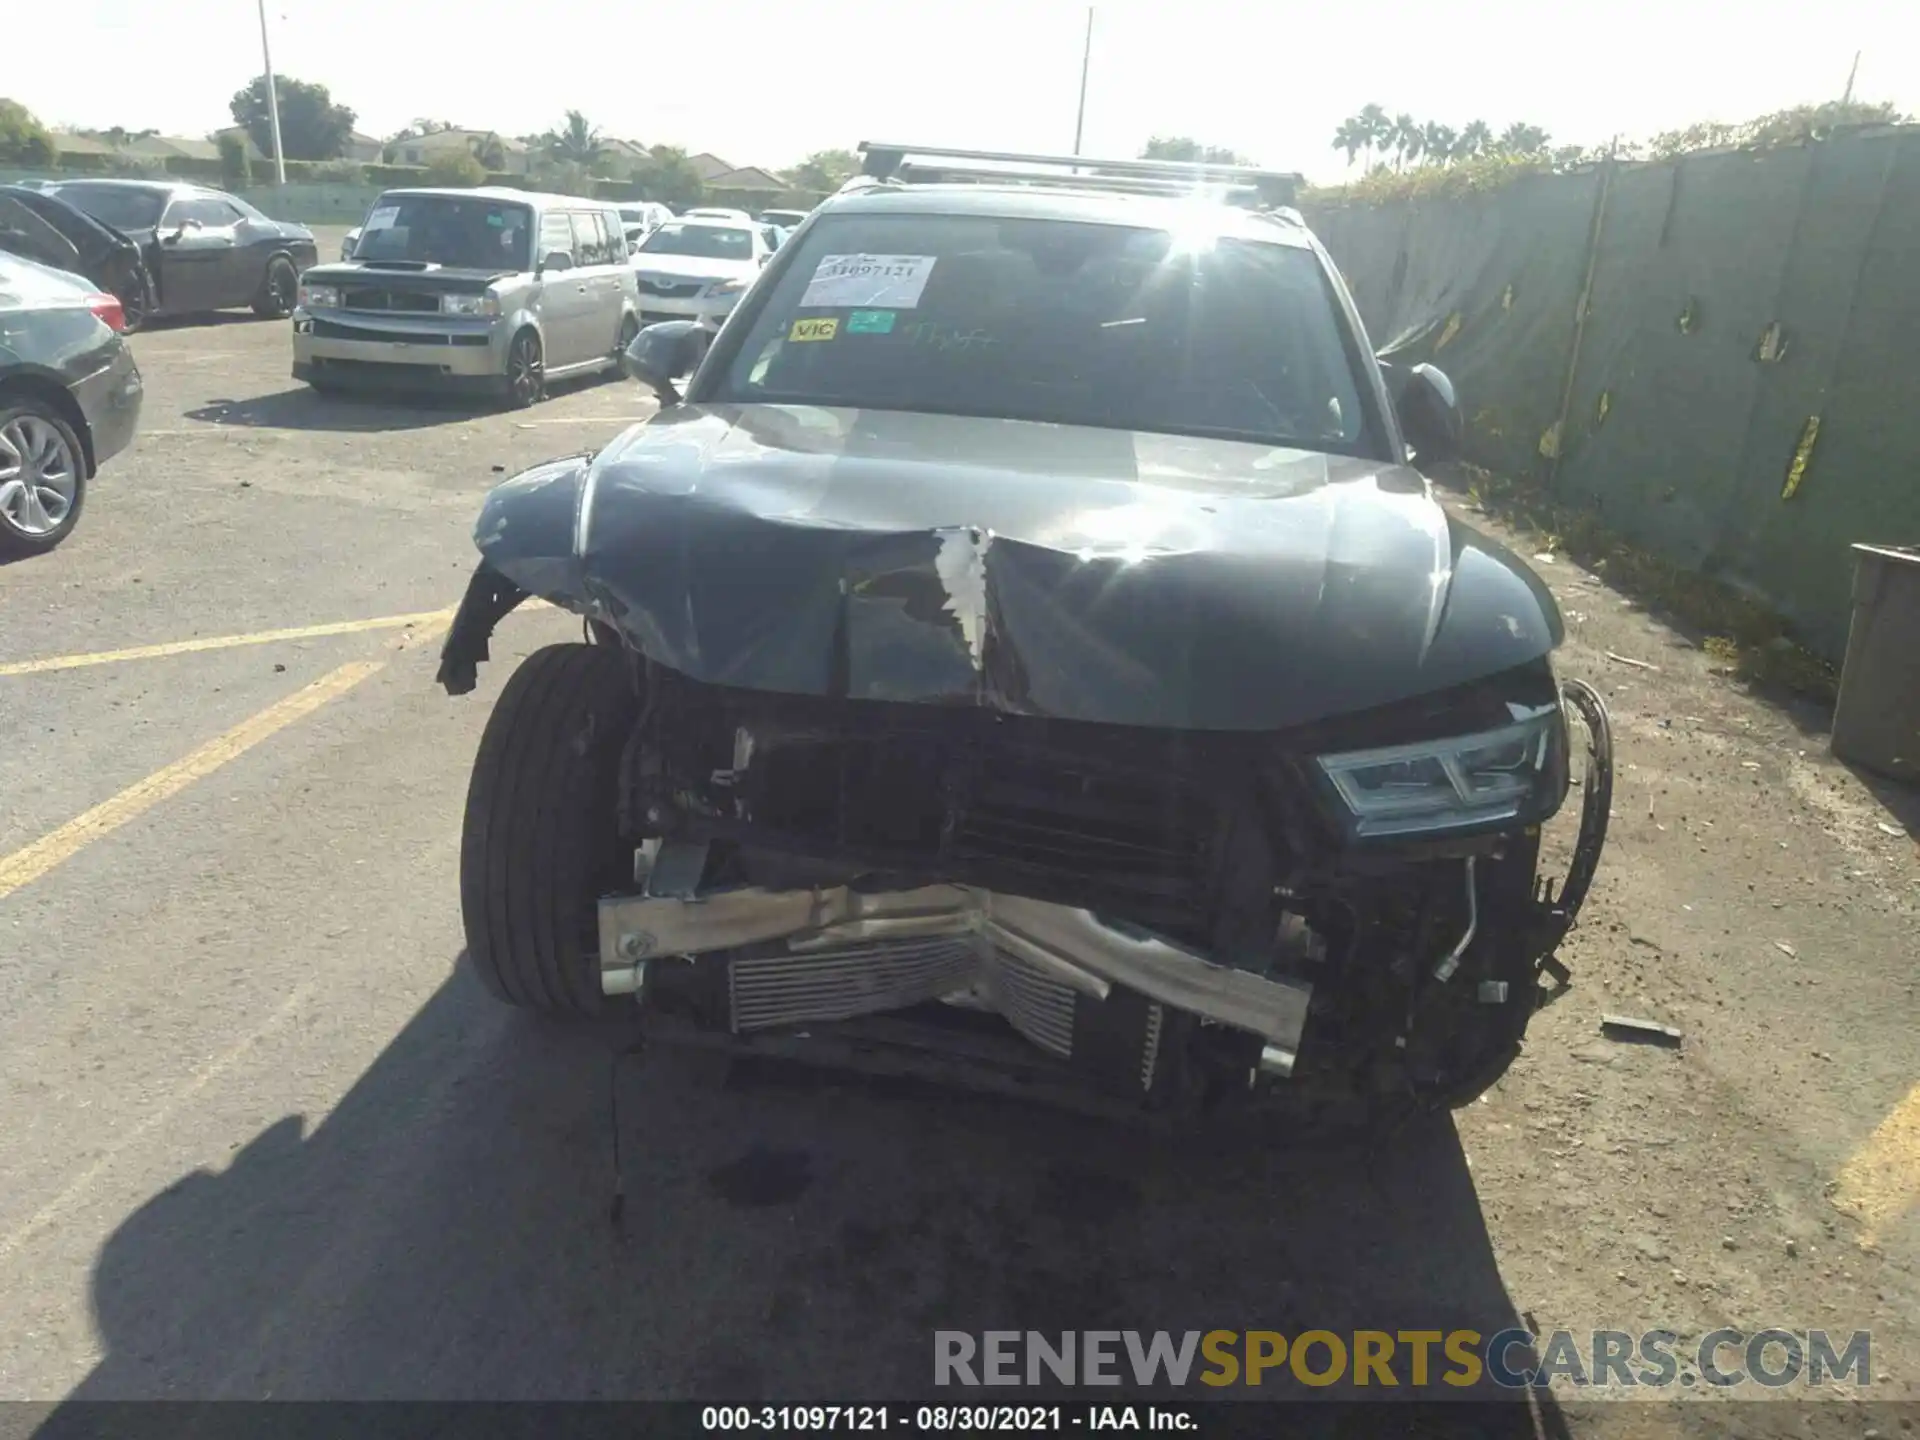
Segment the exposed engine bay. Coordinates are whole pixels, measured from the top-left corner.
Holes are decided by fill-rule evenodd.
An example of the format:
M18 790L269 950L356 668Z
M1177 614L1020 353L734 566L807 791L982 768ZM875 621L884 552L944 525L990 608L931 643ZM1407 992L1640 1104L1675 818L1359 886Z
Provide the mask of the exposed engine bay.
M1283 736L1138 729L984 711L735 690L699 682L626 651L642 706L621 765L621 833L637 840L634 888L599 901L599 977L605 995L637 997L650 1018L732 1044L912 1072L927 1055L1004 1077L1012 1064L1031 1073L1022 1088L1056 1082L1129 1104L1183 1108L1259 1096L1448 1104L1470 1099L1507 1068L1539 998L1541 975L1582 900L1604 837L1611 759L1604 709L1586 686L1570 685L1564 704L1545 661L1458 690ZM1316 754L1403 742L1411 735L1483 731L1519 712L1552 715L1541 753L1544 813L1446 835L1359 837L1335 815ZM1565 886L1536 885L1541 820L1559 806L1568 786L1568 710L1589 734L1579 835Z

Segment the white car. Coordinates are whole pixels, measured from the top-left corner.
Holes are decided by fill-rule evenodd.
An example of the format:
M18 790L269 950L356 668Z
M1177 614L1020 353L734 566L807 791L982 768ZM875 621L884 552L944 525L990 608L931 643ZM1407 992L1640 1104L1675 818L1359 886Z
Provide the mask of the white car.
M342 242L340 257L340 261L350 261L353 257L353 251L358 242L362 232L360 227L354 227L348 231Z
M664 224L642 240L630 258L636 272L642 325L680 319L696 319L715 329L756 279L772 253L757 224L695 217L691 214Z
M685 218L723 220L742 225L750 225L755 222L747 212L737 209L715 208L697 208L685 211Z
M672 208L658 202L629 202L616 205L629 243L636 243L661 225L675 218Z

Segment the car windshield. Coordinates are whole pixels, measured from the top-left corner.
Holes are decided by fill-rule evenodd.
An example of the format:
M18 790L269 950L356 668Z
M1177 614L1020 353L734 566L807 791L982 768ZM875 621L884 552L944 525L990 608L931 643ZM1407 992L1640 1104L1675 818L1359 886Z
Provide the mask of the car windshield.
M821 217L785 266L711 398L977 415L1258 441L1355 454L1374 450L1356 376L1361 371L1329 284L1313 251L1293 244L1048 219L921 215Z
M643 252L731 260L751 260L754 252L751 233L745 229L714 225L694 225L670 223L655 230L640 247Z
M76 182L61 185L53 193L101 222L120 230L136 230L154 227L158 223L166 198L163 192L147 188L100 183Z
M517 272L529 269L531 210L526 205L472 197L394 195L381 197L366 218L351 258L363 262L423 262L455 267Z

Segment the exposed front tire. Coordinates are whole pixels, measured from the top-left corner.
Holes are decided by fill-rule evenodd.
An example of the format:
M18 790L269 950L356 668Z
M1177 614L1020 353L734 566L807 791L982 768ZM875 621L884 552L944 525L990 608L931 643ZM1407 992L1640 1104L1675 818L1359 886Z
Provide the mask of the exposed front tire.
M509 1004L560 1018L588 1018L604 1013L597 950L597 899L632 880L632 846L622 846L618 818L618 786L622 751L640 707L622 652L602 646L563 643L538 650L521 664L504 687L485 728L470 781L462 838L461 900L468 955L477 976L492 994Z
M123 334L132 334L139 330L151 319L155 306L151 281L143 266L134 265L123 274L116 296L121 302L123 315Z
M0 556L15 557L46 553L62 542L77 524L86 494L86 452L70 423L49 404L35 396L0 396Z
M261 290L252 305L253 313L263 318L284 318L290 315L296 304L298 288L298 274L291 260L284 255L276 256L269 262Z

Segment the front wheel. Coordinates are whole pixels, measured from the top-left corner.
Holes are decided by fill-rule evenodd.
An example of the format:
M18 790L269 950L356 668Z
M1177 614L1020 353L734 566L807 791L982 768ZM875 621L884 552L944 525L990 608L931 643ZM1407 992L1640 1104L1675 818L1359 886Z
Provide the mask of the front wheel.
M508 405L515 409L529 408L540 400L544 392L544 371L541 344L538 336L532 329L524 329L514 336L509 348L504 379L504 394Z
M622 651L599 645L561 644L535 651L509 678L486 725L474 765L465 812L460 867L461 901L469 960L483 985L501 1001L556 1018L589 1018L603 1013L597 942L597 899L632 880L632 846L623 846L617 817L621 756L640 707Z
M298 287L298 275L291 260L284 255L276 256L269 262L261 290L252 307L255 314L263 318L283 318L290 315L296 304Z
M0 397L0 556L14 557L46 553L62 542L76 525L85 499L86 470L84 449L69 423L44 402L33 398L10 401Z
M124 275L115 296L121 301L123 317L123 334L132 334L141 329L153 315L154 303L150 279L143 266L132 266Z

